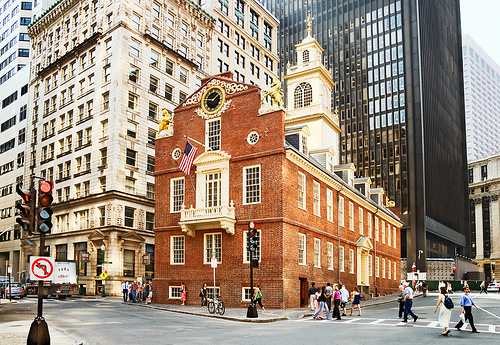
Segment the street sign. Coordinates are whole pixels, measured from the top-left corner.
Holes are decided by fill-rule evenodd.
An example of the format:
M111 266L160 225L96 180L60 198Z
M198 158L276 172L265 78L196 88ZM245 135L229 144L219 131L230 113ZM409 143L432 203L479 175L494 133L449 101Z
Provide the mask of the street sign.
M105 279L109 276L104 272L102 272L99 276L100 278L104 280Z
M217 260L216 258L212 258L211 261L211 267L213 268L217 268Z
M150 265L151 259L151 258L150 254L144 254L142 257L143 264L146 265Z
M40 281L49 280L54 280L54 273L55 259L52 257L43 257L31 256L30 261L30 280L36 280Z
M90 262L90 253L85 251L85 252L83 251L81 252L80 253L81 257L81 261L84 262Z

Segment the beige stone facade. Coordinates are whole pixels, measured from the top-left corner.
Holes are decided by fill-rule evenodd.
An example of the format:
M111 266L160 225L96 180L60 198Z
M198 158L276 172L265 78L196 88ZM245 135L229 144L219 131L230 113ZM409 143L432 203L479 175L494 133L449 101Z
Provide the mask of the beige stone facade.
M478 265L484 269L485 276L487 281L492 281L500 277L500 203L499 199L500 189L500 152L496 154L469 162L469 189L470 211L472 258L476 261Z

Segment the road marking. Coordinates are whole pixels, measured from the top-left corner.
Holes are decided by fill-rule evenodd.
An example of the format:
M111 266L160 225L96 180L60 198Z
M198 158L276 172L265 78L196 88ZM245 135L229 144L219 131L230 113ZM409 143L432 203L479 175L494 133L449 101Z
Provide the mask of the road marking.
M439 321L432 321L425 327L433 327L433 328L438 326L439 325Z
M487 331L492 332L494 333L495 331L495 325L489 325L489 330Z

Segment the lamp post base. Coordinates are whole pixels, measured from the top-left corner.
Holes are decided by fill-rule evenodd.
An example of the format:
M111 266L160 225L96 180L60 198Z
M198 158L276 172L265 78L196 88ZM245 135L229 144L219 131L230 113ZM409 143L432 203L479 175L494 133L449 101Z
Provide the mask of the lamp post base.
M247 313L247 318L258 318L258 315L256 305L253 303L251 303L248 308Z
M46 322L43 317L36 317L34 321L32 322L28 336L27 345L50 345L51 342L47 323Z

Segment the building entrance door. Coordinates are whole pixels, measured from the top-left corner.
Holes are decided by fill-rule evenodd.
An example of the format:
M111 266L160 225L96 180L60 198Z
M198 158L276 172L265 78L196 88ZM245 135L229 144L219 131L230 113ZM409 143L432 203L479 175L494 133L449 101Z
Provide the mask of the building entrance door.
M299 278L300 284L300 307L304 307L308 305L309 301L308 290L308 286L307 279L305 278Z

